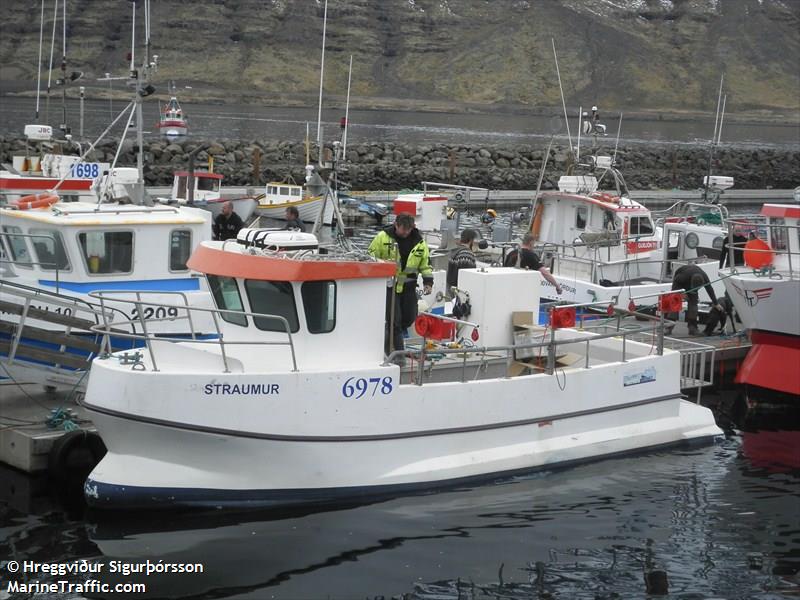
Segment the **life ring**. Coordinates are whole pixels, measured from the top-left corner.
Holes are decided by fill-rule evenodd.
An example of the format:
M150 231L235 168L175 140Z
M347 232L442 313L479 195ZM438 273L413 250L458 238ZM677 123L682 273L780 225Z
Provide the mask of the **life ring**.
M51 206L59 201L59 195L52 193L44 193L42 194L34 194L23 197L13 202L15 207L20 210L25 210L39 208L45 208Z

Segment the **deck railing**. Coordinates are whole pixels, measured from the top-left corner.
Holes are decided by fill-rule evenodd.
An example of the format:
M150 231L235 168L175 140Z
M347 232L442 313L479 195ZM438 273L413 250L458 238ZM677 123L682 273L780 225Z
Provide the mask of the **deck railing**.
M218 345L225 373L231 372L226 345L257 345L261 346L286 345L290 348L293 372L298 370L294 344L288 320L284 316L233 310L190 306L186 295L182 292L165 292L97 291L89 294L104 306L109 301L131 305L136 308L136 318L125 320L121 324L140 324L141 333L124 334L115 332L114 336L140 341L144 343L151 361L153 371L159 371L157 359L156 344L185 342L190 341L195 344ZM287 341L225 341L219 319L224 319L224 315L241 316L279 321L287 337ZM189 338L168 336L153 333L148 330L148 323L182 320L186 320L189 327L188 334ZM169 309L175 309L177 314L160 318L146 319L144 309L149 307ZM166 304L146 301L145 296L156 296L173 295L183 300L183 304ZM212 332L198 332L195 327L195 322L200 315L210 315L213 326ZM105 321L91 329L106 336L110 335L112 323ZM135 299L120 297L135 294ZM118 326L120 321L112 324Z
M121 321L113 316L124 316L120 311L76 298L8 281L0 281L0 311L15 317L0 321L0 331L8 336L7 341L0 342L0 348L5 356L4 361L10 365L19 360L36 363L41 368L71 375L88 367L92 358L102 351L105 339L94 340L87 335L95 325L109 320L117 326ZM51 328L43 328L37 323L51 323ZM34 340L34 344L25 343L26 339ZM115 329L113 335L118 335L119 331Z
M763 276L769 278L786 278L793 279L800 278L800 226L783 223L758 223L757 227L760 232L769 232L770 249L748 249L748 253L761 254L769 254L773 259L770 265L760 268L754 268L747 266L735 265L734 256L734 251L740 251L746 247L746 242L734 242L734 229L751 227L752 223L736 218L725 221L729 225L728 252L728 263L731 267L731 274L751 272L758 276ZM775 241L779 233L783 233L785 248L775 248ZM786 264L779 260L776 266L776 260L782 257L786 257Z

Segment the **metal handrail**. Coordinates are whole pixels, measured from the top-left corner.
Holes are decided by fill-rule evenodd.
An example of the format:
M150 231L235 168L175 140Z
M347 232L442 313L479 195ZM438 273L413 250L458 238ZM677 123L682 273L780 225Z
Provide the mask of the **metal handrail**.
M792 240L788 230L795 230L794 238L800 243L800 225L782 224L765 222L758 224L758 228L764 228L770 232L770 241L772 238L772 229L782 229L787 230L786 249L780 250L771 248L767 250L751 249L747 252L757 253L770 253L774 256L786 256L788 264L788 273L785 271L770 269L770 277L774 273L781 276L788 275L789 279L800 277L800 273L793 264L792 257L796 256L796 261L800 266L800 252L794 252L791 250ZM733 239L733 232L735 227L752 225L750 223L736 219L727 219L725 222L729 224L728 233L728 249L729 255L728 259L730 267L731 274L737 274L744 271L735 265L734 249L742 246L741 242L737 246ZM752 272L758 272L754 268Z
M287 345L290 349L293 373L298 371L294 343L288 320L284 316L236 310L173 305L142 301L142 294L160 295L168 292L137 292L137 299L113 298L114 302L134 304L137 308L138 318L121 322L133 324L137 319L142 327L142 333L125 334L114 332L116 337L143 341L148 349L154 372L158 370L153 342L183 343L186 339L158 335L148 333L142 309L143 306L152 306L185 310L189 319L192 338L192 343L205 344L215 344L219 346L226 373L230 371L225 345ZM217 317L225 314L248 317L272 319L281 322L288 341L224 341L221 326ZM198 339L189 314L193 311L211 314L217 338L209 340ZM90 292L89 296L100 300L101 304L112 295L131 294L131 291L114 291ZM94 332L106 335L110 335L110 325L105 322L90 329ZM173 320L178 317L167 317L148 320L152 323Z
M486 354L492 352L513 352L517 350L543 348L548 348L547 358L546 373L552 375L555 371L556 348L561 345L576 344L585 344L584 368L589 368L589 358L590 342L598 340L612 338L622 338L622 362L627 362L627 338L638 333L652 333L652 327L648 325L643 325L632 328L621 328L621 316L633 316L648 321L655 321L657 325L657 351L659 355L663 354L664 326L673 322L664 319L663 315L657 317L615 308L613 317L616 317L616 328L608 333L595 333L587 330L592 337L572 337L565 339L555 339L555 329L550 328L551 332L549 341L493 346L478 346L454 348L437 348L434 352L438 355L458 354L463 355L466 361L466 354ZM397 350L390 353L382 364L387 365L400 357L414 357L420 361L420 373L417 384L421 385L422 364L425 362L427 353L426 347L427 339L423 337L423 342L420 350ZM559 306L559 308L570 308L600 306L608 306L608 302L599 302ZM474 325L468 322L462 322L466 325Z

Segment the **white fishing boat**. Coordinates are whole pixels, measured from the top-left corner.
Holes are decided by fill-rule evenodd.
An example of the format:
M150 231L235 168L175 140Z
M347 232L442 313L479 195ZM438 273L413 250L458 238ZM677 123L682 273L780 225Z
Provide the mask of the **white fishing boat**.
M402 351L411 359L403 369L383 354L386 287L395 273L396 264L376 261L358 252L317 254L313 235L294 232L254 233L241 243L203 242L190 259L189 267L205 274L214 297L221 336L212 342L169 341L140 334L135 362L117 352L94 360L84 403L109 450L84 483L86 499L93 506L111 508L174 506L269 506L300 503L329 503L348 498L365 498L489 478L677 444L709 442L721 434L709 409L683 399L680 389L680 355L656 343L636 343L624 329L605 334L573 329L574 306L552 315L552 328L527 325L522 333L514 331L513 322L531 323L538 306L540 273L513 269L461 269L458 286L469 292L473 309L469 322L422 314L415 327L425 338L419 348ZM448 335L473 341L451 348ZM430 352L434 339L442 341Z
M259 202L253 197L226 197L222 188L223 174L206 171L176 171L174 175L170 198L161 200L168 203L187 204L208 210L214 218L220 213L223 205L228 201L232 203L234 211L245 223L249 222Z
M787 204L765 204L760 212L767 222L759 226L762 237L752 236L744 245L745 266L732 266L720 271L726 288L744 327L750 330L752 346L738 372L736 381L745 385L777 392L797 401L800 396L800 269L800 206ZM749 222L733 219L728 222L734 226L747 226Z
M159 120L157 127L161 134L170 138L177 138L187 135L188 131L188 121L174 93L174 86L171 86L173 94L169 100L160 111Z
M304 186L285 181L283 182L270 182L266 184L264 194L258 197L258 211L261 216L279 220L285 220L285 210L290 207L296 208L302 221L311 223L315 222L323 205L324 195L307 195ZM333 208L329 201L325 207L325 213L323 217L323 223L327 224L331 223L333 216Z
M53 138L53 132L50 126L34 124L25 126L24 132L28 145L27 153L13 156L12 163L0 171L0 204L9 204L29 195L44 193L57 188L62 201L94 201L98 198L94 186L98 178L109 171L110 163L87 161L76 155L60 154L45 150L43 143L58 144ZM72 146L71 142L61 141L68 147Z
M191 252L203 241L211 239L210 214L204 210L181 207L153 207L104 203L59 202L47 207L26 209L0 208L0 301L4 310L0 325L0 359L6 372L21 380L36 381L49 386L71 386L81 379L92 357L100 352L99 339L87 329L99 321L98 314L106 310L113 322L139 321L136 329L146 329L158 335L185 336L190 330L175 305L210 306L212 300L204 282L186 264ZM91 299L90 293L107 289L120 298L136 299L139 292L147 291L156 304L144 307L128 303L120 304L112 297L102 306ZM197 332L209 333L211 322L207 320L196 323ZM126 347L126 340L113 338L112 347Z

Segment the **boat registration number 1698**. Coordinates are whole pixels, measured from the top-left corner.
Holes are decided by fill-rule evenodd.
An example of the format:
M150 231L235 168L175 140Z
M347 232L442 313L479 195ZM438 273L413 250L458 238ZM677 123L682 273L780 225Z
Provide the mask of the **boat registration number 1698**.
M351 398L359 399L367 395L374 397L379 393L383 395L391 394L393 390L393 382L392 377L387 376L382 378L381 377L359 378L351 377L346 380L342 387L342 395L346 398Z

